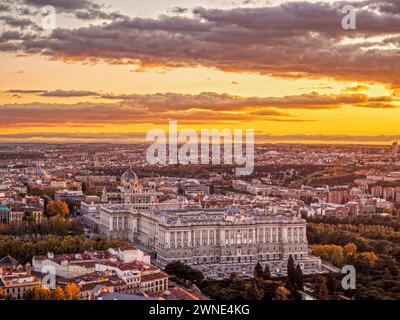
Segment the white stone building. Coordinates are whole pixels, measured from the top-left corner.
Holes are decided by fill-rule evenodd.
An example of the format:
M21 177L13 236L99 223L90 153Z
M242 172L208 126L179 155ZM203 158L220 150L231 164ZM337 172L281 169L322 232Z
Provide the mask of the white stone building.
M138 241L155 254L157 263L163 267L173 261L180 260L199 269L211 274L223 274L232 273L251 274L258 261L264 266L268 264L272 273L277 274L285 274L287 262L290 255L295 259L295 263L300 265L306 273L313 272L322 268L320 259L309 255L306 234L306 224L305 220L292 216L279 215L253 211L243 212L238 208L220 209L187 208L175 210L158 210L154 205L152 197L140 198L141 203L134 203L138 199L132 195L142 189L135 173L124 174L122 180L124 194L122 203L108 203L100 206L100 213L97 222L99 231L109 237Z

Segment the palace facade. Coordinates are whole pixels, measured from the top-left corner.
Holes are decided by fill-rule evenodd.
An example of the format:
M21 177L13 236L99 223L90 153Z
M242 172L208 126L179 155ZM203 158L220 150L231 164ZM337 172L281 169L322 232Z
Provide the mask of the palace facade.
M137 176L128 171L121 178L120 196L116 197L107 195L108 203L101 204L99 217L96 221L99 232L109 237L125 239L135 242L139 242L156 255L156 263L162 267L173 261L180 260L201 270L206 273L215 275L231 273L251 274L258 261L264 266L269 264L270 270L273 274L285 274L287 261L291 254L296 264L300 265L306 273L311 273L321 269L321 259L309 255L306 233L306 221L296 216L275 215L259 211L243 211L236 207L225 209L186 208L175 210L159 210L155 205L152 191L144 191L141 187Z

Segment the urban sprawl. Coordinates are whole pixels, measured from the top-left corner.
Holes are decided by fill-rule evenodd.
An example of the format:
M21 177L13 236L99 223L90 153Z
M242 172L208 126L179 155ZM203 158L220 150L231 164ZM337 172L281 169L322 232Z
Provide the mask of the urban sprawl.
M367 282L381 280L379 272L397 278L399 250L391 245L399 239L400 226L397 218L400 213L400 156L398 143L379 146L347 145L260 144L255 146L255 169L250 176L236 176L235 167L227 165L149 165L146 161L146 144L0 144L0 299L167 300L195 300L244 298L255 299L360 299L383 295L377 282L373 290ZM352 264L360 274L361 288L347 291L340 287L341 267Z

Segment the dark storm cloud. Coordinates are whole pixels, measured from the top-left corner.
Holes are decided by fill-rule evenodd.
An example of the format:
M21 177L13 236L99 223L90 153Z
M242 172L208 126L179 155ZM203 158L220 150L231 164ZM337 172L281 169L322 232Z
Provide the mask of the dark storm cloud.
M127 17L126 16L118 12L114 12L108 13L98 9L96 9L90 8L92 9L83 10L79 10L75 11L75 17L82 20L94 20L99 19L110 20L114 20L119 19Z
M85 9L89 8L94 5L98 7L98 5L96 5L92 2L87 0L23 0L23 1L26 5L30 5L39 7L43 7L49 5L54 6L57 10L57 8L63 10L68 10L73 11L71 10Z
M24 40L30 40L35 39L35 36L31 34L27 33L23 33L19 31L13 31L9 30L11 31L4 31L4 32L0 34L0 42L7 42L11 40L15 40L19 41Z
M99 93L91 91L87 91L65 90L56 90L52 91L42 90L28 90L18 89L15 89L6 91L8 93L30 94L40 94L40 96L51 97L65 97L63 98L72 97L81 97L96 96L100 95Z
M329 3L289 2L279 5L256 8L239 8L227 10L199 8L193 9L193 17L173 16L161 16L155 19L131 18L116 12L106 13L103 5L90 1L24 0L25 5L41 6L48 4L53 5L82 19L112 19L112 22L75 29L56 29L49 35L39 35L0 42L0 50L29 54L39 54L66 61L90 62L105 61L113 64L126 63L140 65L139 70L154 67L192 67L203 66L231 72L251 72L278 77L297 78L307 77L312 78L328 77L336 79L385 83L395 88L400 86L400 15L397 11L400 1L388 0L379 2L371 1L351 2L357 6L357 30L343 30L341 26L341 8L345 2ZM7 16L5 22L17 26L28 26L30 20ZM385 36L378 40L376 36Z
M217 23L221 25L238 26L251 30L267 31L267 34L273 36L298 36L305 35L306 32L314 32L340 38L344 36L351 36L352 32L345 32L341 26L341 21L344 15L340 12L343 5L333 5L321 2L317 3L299 2L288 2L276 7L254 8L239 8L228 10L198 8L193 11L197 16L209 22ZM379 15L374 12L366 10L359 10L357 13L357 30L353 34L374 34L399 33L400 17L385 15Z
M0 21L2 21L7 25L11 27L16 27L23 28L30 27L34 25L34 22L31 20L27 18L21 18L10 16L0 16Z
M52 97L79 97L94 96L98 95L98 93L91 91L77 91L73 90L69 91L65 90L57 90L53 91L48 91L41 94L41 96Z
M0 3L0 12L4 12L10 10L10 8L8 4L4 3Z
M177 6L177 7L172 8L171 11L172 12L176 14L183 14L189 12L189 9L187 8Z
M8 93L12 93L29 94L34 94L43 93L47 91L45 90L28 90L18 89L15 89L6 91Z
M111 20L119 19L125 16L118 12L108 12L105 10L105 6L96 2L87 0L24 0L24 4L37 7L43 7L47 5L55 6L56 12L59 12L73 14L77 18L83 20L94 20L98 19Z
M286 113L271 110L268 115L262 116L245 113L241 114L230 114L206 110L183 110L178 114L173 111L156 111L149 113L143 108L137 106L133 106L116 104L83 103L71 105L61 104L52 104L32 103L30 104L22 104L6 105L0 106L1 111L0 126L1 127L38 124L45 126L70 123L77 124L93 125L102 124L157 124L164 123L169 119L173 119L183 123L191 124L211 121L222 123L236 121L251 121L263 119L265 120L272 119L279 116L286 117Z
M338 4L291 2L277 6L260 8L241 8L226 10L198 8L194 10L195 17L163 16L156 19L130 18L123 16L119 19L110 23L71 30L67 29L57 29L47 38L22 41L21 51L44 54L52 58L75 61L108 61L112 63L138 63L142 68L158 66L172 67L199 66L211 67L226 71L243 72L252 72L280 77L298 78L303 77L330 77L341 80L355 80L387 83L395 86L400 85L399 47L400 15L391 14L384 12L378 13L364 8L357 12L357 30L342 30L341 25L342 15ZM382 35L392 35L381 42L370 39ZM346 38L358 38L364 41L343 43ZM380 50L378 45L393 46L398 49Z
M203 109L225 111L232 111L251 110L257 108L304 109L335 109L345 105L349 105L356 104L361 106L366 103L373 102L380 102L391 103L391 97L370 98L366 95L362 94L357 94L325 95L314 93L280 97L243 97L224 94L219 94L211 92L206 92L196 95L171 93L159 94L139 94L120 96L125 100L121 103L133 106L145 106L147 110L152 111L172 110L173 111L191 109Z

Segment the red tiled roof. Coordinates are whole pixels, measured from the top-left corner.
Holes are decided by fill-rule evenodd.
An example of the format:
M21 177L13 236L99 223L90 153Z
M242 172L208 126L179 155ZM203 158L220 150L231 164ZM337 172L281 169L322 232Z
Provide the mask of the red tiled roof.
M165 273L161 271L157 273L155 273L144 275L141 276L141 282L153 281L159 279L163 279L168 278L168 275Z

